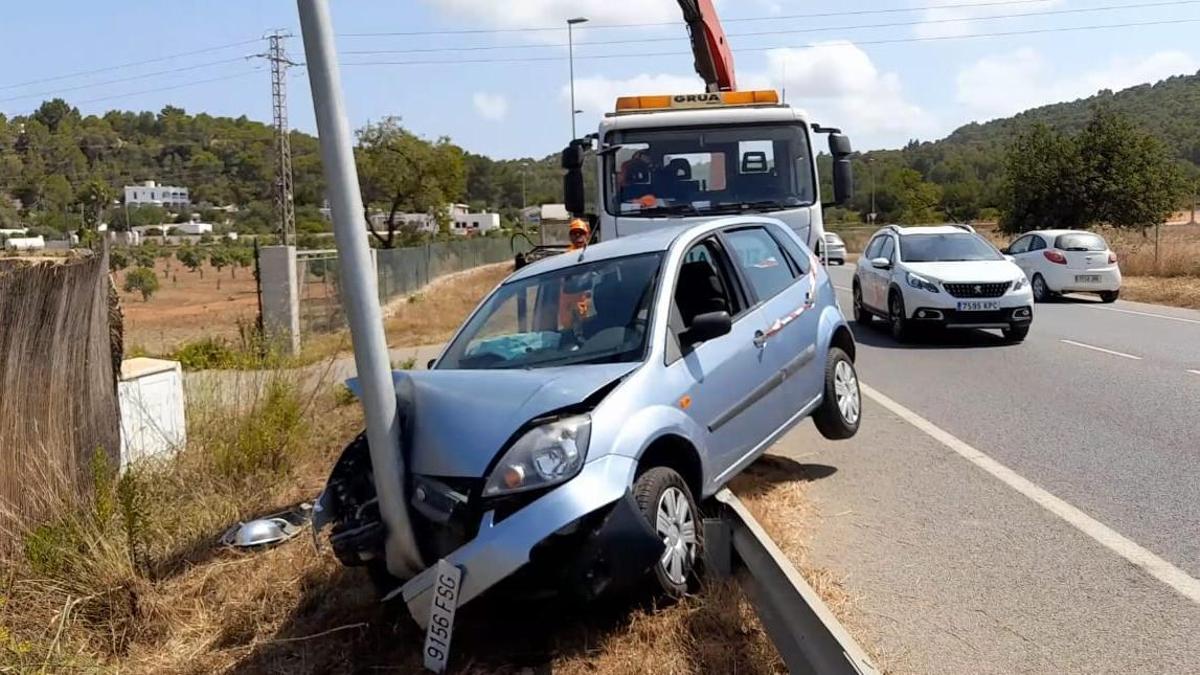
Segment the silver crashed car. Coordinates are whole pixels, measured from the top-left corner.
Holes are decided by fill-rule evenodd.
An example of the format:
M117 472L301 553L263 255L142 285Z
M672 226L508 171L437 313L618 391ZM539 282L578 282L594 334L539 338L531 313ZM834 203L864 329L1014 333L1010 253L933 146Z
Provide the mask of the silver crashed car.
M404 490L421 556L428 565L443 559L462 570L459 605L510 576L589 595L647 579L674 596L686 591L704 546L698 502L710 497L792 427L810 415L826 438L845 439L857 433L861 414L854 341L824 268L788 226L767 217L733 217L621 238L532 263L511 275L480 304L427 372L396 372L403 454L409 473ZM365 436L360 436L340 458L318 503L316 526L332 525L331 546L343 564L367 566L385 591L402 594L417 621L428 622L436 565L401 585L387 574L384 534Z

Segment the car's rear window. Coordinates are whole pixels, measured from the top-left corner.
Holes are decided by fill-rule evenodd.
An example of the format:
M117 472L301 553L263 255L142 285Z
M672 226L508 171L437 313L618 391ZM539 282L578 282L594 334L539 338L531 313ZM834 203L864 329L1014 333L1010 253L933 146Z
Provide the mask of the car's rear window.
M1061 250L1068 251L1105 251L1108 247L1104 239L1098 235L1091 233L1071 233L1059 235L1056 239L1055 247Z

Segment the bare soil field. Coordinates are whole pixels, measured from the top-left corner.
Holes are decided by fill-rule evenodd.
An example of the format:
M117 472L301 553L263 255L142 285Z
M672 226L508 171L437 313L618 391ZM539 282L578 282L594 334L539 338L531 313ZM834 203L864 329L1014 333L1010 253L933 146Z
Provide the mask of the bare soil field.
M127 353L136 347L158 354L169 354L182 343L206 337L220 337L236 340L239 336L239 324L253 326L257 315L257 298L252 269L225 269L220 272L206 264L201 271L191 272L176 261L157 260L154 268L161 287L148 301L144 301L138 292L128 293L123 290L125 277L132 268L114 273L114 280L120 293L125 320L125 344Z

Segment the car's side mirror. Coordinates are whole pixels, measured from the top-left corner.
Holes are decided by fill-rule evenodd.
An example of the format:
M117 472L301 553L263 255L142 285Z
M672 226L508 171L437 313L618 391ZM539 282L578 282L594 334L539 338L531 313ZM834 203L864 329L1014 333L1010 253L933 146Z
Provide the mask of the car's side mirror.
M685 344L690 345L704 342L727 334L732 331L732 320L728 312L719 311L697 315L693 319L691 325L681 336Z
M890 269L892 265L890 259L882 257L879 257L871 259L870 263L874 268L883 270Z

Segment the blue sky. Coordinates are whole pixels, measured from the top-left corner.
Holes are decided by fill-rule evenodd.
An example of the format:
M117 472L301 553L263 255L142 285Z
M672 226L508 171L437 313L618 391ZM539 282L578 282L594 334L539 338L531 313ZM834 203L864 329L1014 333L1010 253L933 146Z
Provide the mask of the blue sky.
M789 103L807 109L816 121L843 128L861 149L900 146L910 138L937 139L962 124L1007 115L1032 106L1087 96L1102 88L1116 89L1200 70L1200 48L1196 47L1200 1L1132 0L725 0L717 2L734 50L741 87L779 87L786 78ZM391 114L402 117L406 126L427 137L448 136L469 150L497 157L541 156L559 150L570 137L566 30L527 31L518 29L559 26L569 16L588 16L592 22L576 31L576 81L580 134L590 131L619 94L699 91L682 24L605 29L613 24L662 24L680 20L675 0L333 0L332 8L343 64L409 61L476 61L456 64L346 65L342 73L353 127ZM293 59L303 61L295 3L289 0L53 1L6 6L0 28L0 113L29 113L44 97L61 96L90 114L113 108L156 111L168 103L193 111L270 120L269 76L262 61L241 58L266 49L255 39L277 27L296 34L288 43ZM296 68L290 79L291 125L309 132L315 130L305 70ZM1158 25L1047 33L1026 31L1148 22ZM356 36L352 33L404 33L457 30L506 32ZM588 42L635 41L624 44L592 45ZM962 37L1021 32L992 38Z

